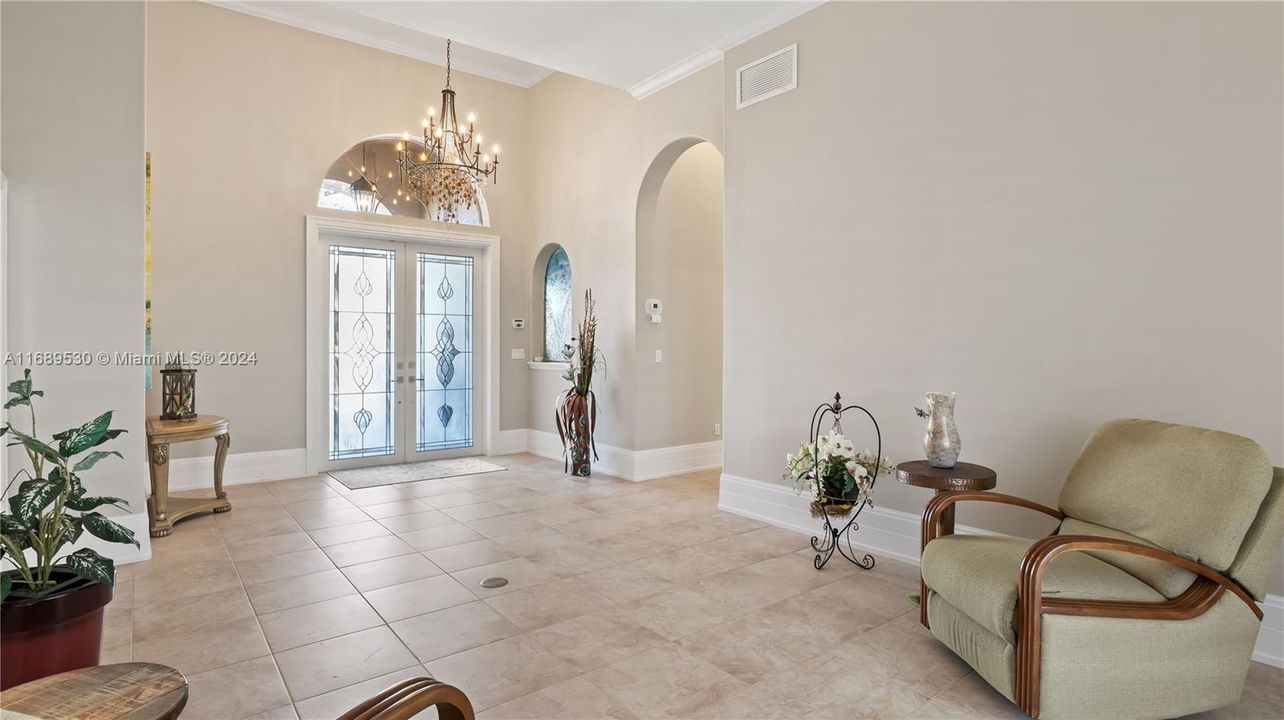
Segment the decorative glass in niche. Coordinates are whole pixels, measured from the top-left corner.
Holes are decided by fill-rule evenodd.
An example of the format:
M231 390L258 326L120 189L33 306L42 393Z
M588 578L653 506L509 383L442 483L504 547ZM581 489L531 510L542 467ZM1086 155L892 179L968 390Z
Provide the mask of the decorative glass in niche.
M437 220L440 214L436 207L427 207L412 193L399 174L396 159L398 139L388 138L374 138L353 146L333 163L322 180L318 195L317 207L354 212ZM463 225L488 226L488 214L484 195L478 190L476 200L470 207L459 207L454 223ZM408 144L412 152L423 149L423 145L411 139Z
M565 348L571 341L572 315L572 274L568 256L563 248L557 247L550 255L547 262L544 279L544 356L547 361L561 361L565 359Z

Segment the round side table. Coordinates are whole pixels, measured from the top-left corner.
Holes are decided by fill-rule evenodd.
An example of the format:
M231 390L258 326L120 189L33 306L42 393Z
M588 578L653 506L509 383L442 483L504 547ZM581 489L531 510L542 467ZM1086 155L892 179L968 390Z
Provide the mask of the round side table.
M913 486L933 489L938 493L956 490L987 491L996 487L997 475L993 469L980 465L960 461L952 468L934 468L926 459L900 463L896 468L896 475L899 482ZM952 534L954 530L954 506L952 504L943 514L941 520L942 534Z
M132 662L83 668L39 679L4 690L0 695L4 718L76 718L80 720L177 720L188 700L188 682L181 672L173 668L157 664Z

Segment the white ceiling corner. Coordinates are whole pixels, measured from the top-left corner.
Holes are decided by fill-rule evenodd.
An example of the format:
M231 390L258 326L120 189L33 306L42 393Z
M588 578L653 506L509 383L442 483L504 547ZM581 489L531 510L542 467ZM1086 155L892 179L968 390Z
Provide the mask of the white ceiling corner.
M578 2L564 0L472 2L405 2L336 0L290 3L278 0L206 0L212 4L436 64L443 64L445 37L456 40L455 67L468 72L528 88L555 70L619 88L640 99L718 61L725 50L819 6L822 1L746 0L668 2L645 0Z
M828 0L807 1L793 0L788 2L759 3L764 6L763 11L715 37L710 39L708 48L628 88L629 92L637 99L641 99L696 72L720 60L725 52L748 40L783 24L823 4Z
M446 39L389 23L353 12L350 6L361 4L352 2L301 2L274 0L203 0L209 4L433 64L445 65ZM452 50L452 63L455 69L528 89L550 74L553 70L497 53L456 43Z

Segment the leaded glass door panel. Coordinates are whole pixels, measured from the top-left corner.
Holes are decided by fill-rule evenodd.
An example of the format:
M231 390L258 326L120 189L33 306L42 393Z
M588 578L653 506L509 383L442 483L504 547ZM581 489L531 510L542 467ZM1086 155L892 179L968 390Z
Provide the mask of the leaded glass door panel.
M324 424L326 438L323 470L477 454L474 401L477 391L475 357L483 351L475 326L482 274L474 272L481 259L477 252L445 246L336 237L327 243L325 347L317 349L326 353Z
M410 365L411 420L407 428L406 446L413 457L445 457L475 454L475 306L478 295L475 254L466 251L415 246L407 278L414 298L407 304L414 309L413 328L407 342L413 353Z
M400 407L396 377L399 295L399 252L392 243L330 244L329 249L327 427L327 458L332 463L345 465L376 464L380 461L397 461L402 450L398 441Z

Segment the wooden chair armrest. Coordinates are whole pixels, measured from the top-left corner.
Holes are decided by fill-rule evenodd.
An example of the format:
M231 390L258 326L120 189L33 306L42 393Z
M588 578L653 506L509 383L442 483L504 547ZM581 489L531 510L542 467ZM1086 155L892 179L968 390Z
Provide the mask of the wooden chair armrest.
M1259 622L1263 616L1262 610L1239 584L1221 573L1165 550L1125 540L1082 535L1053 535L1037 541L1029 547L1020 564L1016 612L1017 636L1015 700L1026 713L1037 718L1040 710L1042 615L1061 614L1153 620L1182 620L1200 615L1216 604L1224 590L1229 590L1247 604ZM1084 551L1121 552L1167 562L1197 574L1199 578L1177 598L1156 602L1112 601L1059 598L1043 598L1042 591L1045 574L1050 563L1061 554Z
M989 502L1016 506L1034 510L1060 520L1064 518L1063 513L1056 509L1015 496L985 491L947 491L936 494L926 505L921 524L921 553L931 541L941 536L943 532L952 533L952 518L948 530L943 530L943 519L956 502L967 501ZM925 627L929 627L928 610L928 589L920 573L920 593L919 608L920 622Z
M1017 506L1037 511L1059 520L1064 519L1064 514L1059 510L1022 498L1010 495L985 491L948 491L938 494L930 499L925 508L922 521L922 546L940 536L940 521L947 509L956 503L963 501L972 501L987 502Z
M463 692L456 688L429 677L420 677L401 682L368 699L341 716L338 720L406 720L433 706L437 707L438 717L442 720L473 720L474 712L470 702Z
M1021 562L1018 589L1018 609L1024 600L1031 604L1042 595L1043 580L1049 565L1056 557L1067 552L1104 551L1121 552L1167 562L1194 573L1233 593L1245 603L1260 621L1263 616L1262 610L1253 599L1238 583L1219 572L1163 549L1125 540L1083 535L1054 535L1037 541L1028 549ZM1143 608L1153 603L1132 603Z

